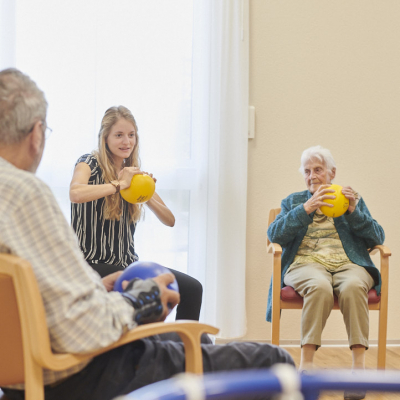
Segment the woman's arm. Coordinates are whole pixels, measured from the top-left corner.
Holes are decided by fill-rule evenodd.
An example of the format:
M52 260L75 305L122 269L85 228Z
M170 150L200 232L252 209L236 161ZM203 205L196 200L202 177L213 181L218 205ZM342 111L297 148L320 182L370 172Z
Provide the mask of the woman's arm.
M91 174L91 170L88 164L81 162L76 165L73 176L71 181L69 194L70 196L70 201L73 203L83 203L93 201L105 197L116 193L116 187L110 183L98 185L88 185L89 179Z
M324 204L330 207L334 206L324 202L325 199L333 199L336 197L331 193L335 190L329 189L330 185L326 184L327 185L321 185L309 198L305 197L304 192L291 195L281 202L281 212L270 226L267 232L270 242L277 243L283 246L292 241L300 231L308 226L313 220L314 212Z
M155 192L151 199L150 199L146 204L162 223L168 226L173 227L175 223L175 218L173 214L170 210L165 204L159 195Z
M349 214L346 213L344 216L347 221L352 232L357 236L364 239L366 243L368 248L374 247L376 245L380 245L384 243L385 237L384 230L377 221L373 219L362 197L360 199L353 212Z
M91 170L88 164L81 162L76 165L70 187L70 201L74 203L83 203L93 201L116 193L116 187L110 183L95 185L88 185L89 179L91 174ZM125 167L118 173L118 181L120 185L120 190L126 189L130 186L133 175L138 174L144 174L138 167Z
M296 237L300 230L308 226L312 221L312 216L307 214L302 203L292 209L288 203L287 198L281 202L281 211L280 213L269 227L267 231L268 237L271 242L280 244L281 246L285 246L292 241Z

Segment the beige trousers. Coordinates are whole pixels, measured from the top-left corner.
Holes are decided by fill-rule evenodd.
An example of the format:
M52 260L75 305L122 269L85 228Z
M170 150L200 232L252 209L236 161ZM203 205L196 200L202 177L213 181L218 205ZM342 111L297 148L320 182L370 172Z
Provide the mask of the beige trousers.
M374 281L366 269L355 264L346 264L333 273L327 271L325 267L317 262L305 265L292 266L284 278L285 285L293 287L304 299L301 323L301 346L314 343L317 347L321 346L321 335L334 304L333 293L338 297L340 310L342 312L348 336L350 348L354 345L359 344L368 348L369 325L368 292L374 285Z

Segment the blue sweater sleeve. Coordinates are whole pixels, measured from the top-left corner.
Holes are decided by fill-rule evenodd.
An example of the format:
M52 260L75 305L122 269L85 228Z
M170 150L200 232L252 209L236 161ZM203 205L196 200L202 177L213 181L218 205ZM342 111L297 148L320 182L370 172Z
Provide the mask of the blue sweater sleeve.
M308 215L303 207L304 201L302 201L298 198L293 202L293 196L290 196L281 202L281 211L274 221L269 227L267 231L268 238L271 242L280 244L282 246L292 242L301 229L306 228L313 220L314 212Z
M384 243L385 237L383 228L379 225L377 221L373 219L363 199L361 198L357 205L355 209L351 214L345 215L345 218L352 233L356 236L364 240L367 248L370 248Z

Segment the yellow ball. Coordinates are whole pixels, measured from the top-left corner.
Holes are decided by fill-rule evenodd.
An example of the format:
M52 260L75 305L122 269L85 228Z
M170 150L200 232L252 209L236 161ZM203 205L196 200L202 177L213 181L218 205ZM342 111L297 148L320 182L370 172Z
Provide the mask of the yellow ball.
M334 199L326 199L322 201L334 205L334 207L322 206L320 208L321 212L327 216L335 218L340 216L344 214L347 210L349 206L349 201L342 193L342 186L333 184L328 188L335 190L335 193L331 192L325 193L328 195L333 195L337 197Z
M141 204L146 202L151 199L155 191L155 183L152 177L148 175L144 174L135 174L132 179L130 187L126 189L121 190L120 192L123 199L130 203L137 204Z

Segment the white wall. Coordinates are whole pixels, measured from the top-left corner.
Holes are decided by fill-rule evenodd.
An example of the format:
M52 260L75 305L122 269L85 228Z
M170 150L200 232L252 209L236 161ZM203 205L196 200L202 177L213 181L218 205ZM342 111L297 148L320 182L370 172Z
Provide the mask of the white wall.
M400 118L400 1L337 0L333 1L281 0L250 0L250 104L256 108L256 137L249 141L247 245L247 297L248 329L246 340L270 340L270 324L264 321L271 266L265 250L266 231L269 209L280 206L280 200L292 192L305 189L305 185L298 171L301 152L307 147L319 144L330 149L337 163L336 184L353 186L364 198L373 216L384 228L386 235L386 244L392 251L390 277L388 339L400 341L400 320L397 308L400 303L400 270L398 266L400 262L400 220L397 208L400 191L398 182L400 178L399 154ZM281 339L299 340L300 312L290 310L282 312ZM340 312L336 311L331 314L323 336L324 340L348 339ZM377 313L372 311L370 339L377 339Z

